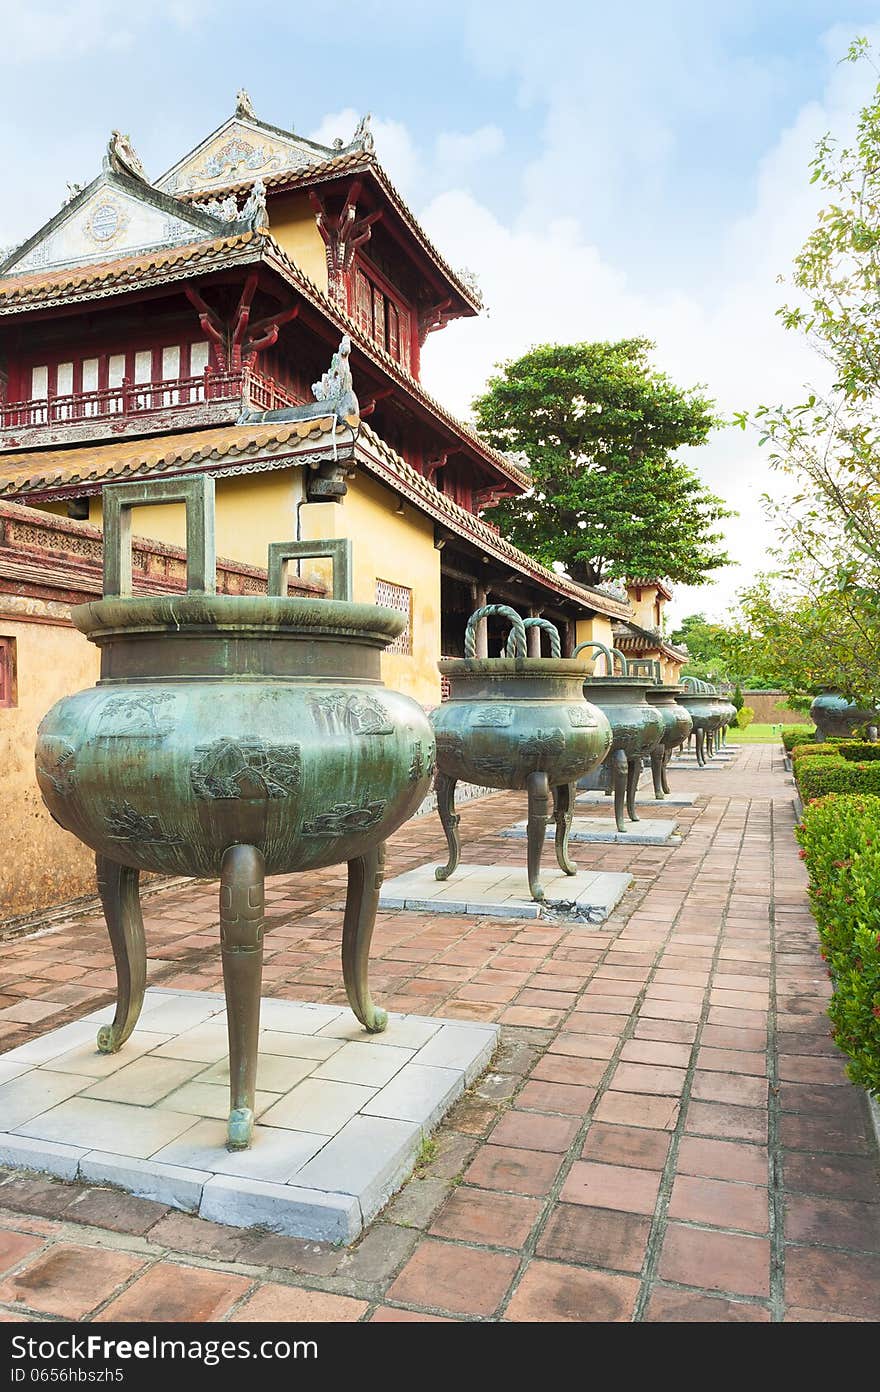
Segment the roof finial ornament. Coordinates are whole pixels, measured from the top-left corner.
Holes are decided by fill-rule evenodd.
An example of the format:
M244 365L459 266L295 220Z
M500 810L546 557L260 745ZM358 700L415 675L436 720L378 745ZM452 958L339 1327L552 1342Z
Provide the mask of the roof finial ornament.
M254 183L239 216L241 221L248 223L254 231L268 226L266 188L262 178L258 177Z
M373 150L374 146L374 138L372 132L369 128L371 120L371 113L367 113L359 122L355 131L351 144L357 146L368 152Z
M246 89L242 87L238 91L236 95L236 101L235 116L242 118L257 119L255 111L250 97Z
M129 136L117 130L112 130L104 162L105 169L118 174L126 175L148 184L149 180L143 165L132 144Z

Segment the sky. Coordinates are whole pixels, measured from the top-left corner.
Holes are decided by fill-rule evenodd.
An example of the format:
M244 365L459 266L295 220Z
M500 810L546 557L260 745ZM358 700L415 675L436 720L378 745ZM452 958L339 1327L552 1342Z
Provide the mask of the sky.
M653 361L681 385L704 384L725 418L763 402L798 401L820 370L816 358L774 318L787 293L784 281L821 205L808 168L815 143L827 130L845 140L876 76L840 60L857 34L880 40L880 0L736 0L724 6L701 0L557 0L551 11L524 0L445 0L442 6L402 0L324 0L320 6L259 0L151 0L150 6L120 6L117 0L2 0L0 139L8 166L0 218L0 246L21 242L59 209L69 181L86 182L96 174L112 127L126 132L154 178L232 113L237 88L245 86L261 118L320 140L349 139L361 114L372 112L377 155L448 261L476 272L488 309L478 320L459 321L428 337L422 379L432 393L463 416L495 366L539 343L645 336L657 343ZM672 615L701 611L721 620L756 570L766 567L772 539L759 495L784 489L784 478L769 471L757 434L728 427L683 457L739 515L726 524L727 546L735 561L702 587L677 590Z

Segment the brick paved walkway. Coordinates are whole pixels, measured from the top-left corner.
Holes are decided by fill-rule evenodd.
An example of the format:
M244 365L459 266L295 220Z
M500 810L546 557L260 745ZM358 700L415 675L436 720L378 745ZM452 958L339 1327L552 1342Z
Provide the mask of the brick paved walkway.
M582 866L631 870L637 882L602 930L404 913L383 913L375 936L373 990L392 1009L502 1022L505 1038L492 1072L458 1104L437 1135L435 1153L350 1251L211 1224L114 1191L0 1171L0 1319L280 1320L875 1320L880 1312L880 1179L864 1096L848 1084L823 1014L829 986L818 952L792 829L792 789L775 748L747 745L732 767L677 776L676 786L700 792L696 807L674 809L685 838L679 848L576 847ZM87 916L37 937L0 946L0 1041L6 1049L108 1001L115 978L101 920ZM266 994L313 1000L342 1000L338 956L342 876L330 871L319 884L295 877L273 881L268 896L277 924L267 941ZM146 900L152 984L217 990L221 982L213 886L191 885ZM521 799L500 794L461 809L466 854L484 862L521 860L523 847L496 834L522 816ZM409 824L392 842L389 871L393 874L441 854L435 818Z

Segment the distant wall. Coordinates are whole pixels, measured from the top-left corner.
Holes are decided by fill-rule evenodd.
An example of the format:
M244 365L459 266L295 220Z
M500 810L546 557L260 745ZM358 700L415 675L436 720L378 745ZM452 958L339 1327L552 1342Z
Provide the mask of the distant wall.
M755 710L755 723L792 725L799 724L812 724L810 717L805 713L788 709L782 703L785 698L781 691L760 690L756 691L743 691L744 703Z

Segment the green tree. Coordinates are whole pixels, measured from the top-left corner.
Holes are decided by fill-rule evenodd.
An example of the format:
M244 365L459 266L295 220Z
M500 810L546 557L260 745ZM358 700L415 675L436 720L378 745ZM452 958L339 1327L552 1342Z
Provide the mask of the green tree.
M732 514L674 454L680 447L702 445L717 423L713 404L698 387L683 389L649 365L650 341L637 338L622 341L538 346L517 360L505 363L473 404L479 428L494 446L522 457L534 481L528 496L503 501L493 510L493 519L507 537L548 566L559 561L573 580L592 585L626 577L659 577L685 584L702 584L711 572L729 562L716 523Z
M787 627L792 646L792 674L800 663L804 682L833 681L847 695L864 702L877 696L876 663L869 658L880 630L880 316L880 82L858 117L854 141L842 146L827 135L817 145L811 177L828 199L794 265L792 302L777 311L786 328L803 336L817 352L822 387L805 387L805 400L792 406L760 407L751 418L768 447L772 466L788 475L785 499L766 503L781 540L779 575L787 587L784 596L771 577L759 578L757 590L747 598L746 609L766 610L770 592L774 598L762 621L767 621L769 649L782 659L777 636ZM866 40L856 40L847 54L849 61L875 64ZM822 646L821 626L826 625L828 639ZM750 418L745 412L737 419L745 427Z
M697 677L711 682L724 681L750 681L750 671L747 657L732 649L726 639L726 626L709 620L701 612L683 618L680 625L670 636L669 641L675 645L687 647L689 660L682 670L682 675Z

